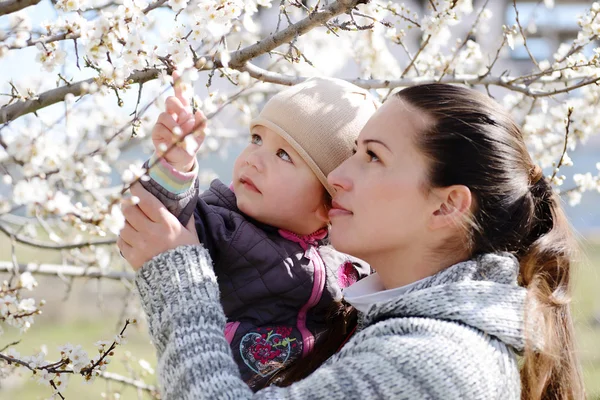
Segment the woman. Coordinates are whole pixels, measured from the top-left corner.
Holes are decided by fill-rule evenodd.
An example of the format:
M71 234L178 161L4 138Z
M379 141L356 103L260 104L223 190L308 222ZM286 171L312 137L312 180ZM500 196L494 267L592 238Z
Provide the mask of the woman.
M270 387L253 394L240 378L222 331L226 323L208 253L199 244L193 230L182 227L156 200L136 186L131 192L142 199L137 207L148 216L143 230L128 235L136 238L123 256L139 271L136 280L159 357L160 382L165 399L229 398L352 399L386 398L391 399L580 399L585 395L574 351L572 323L569 308L570 253L572 248L569 228L555 194L539 168L531 162L518 127L496 103L478 92L450 85L432 84L406 88L386 102L373 116L359 136L356 153L328 176L329 183L337 189L331 214L331 241L338 250L366 260L377 273L347 288L346 300L361 312L361 327L336 354L305 379L286 387Z

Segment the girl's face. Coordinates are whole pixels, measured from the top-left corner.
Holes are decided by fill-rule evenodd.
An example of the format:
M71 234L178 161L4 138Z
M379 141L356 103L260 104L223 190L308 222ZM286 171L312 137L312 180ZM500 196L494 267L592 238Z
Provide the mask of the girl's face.
M356 153L328 175L328 181L336 190L332 208L329 213L332 227L330 233L332 244L337 250L351 254L373 264L376 259L385 258L385 254L395 254L427 239L429 217L432 211L432 206L424 188L426 183L427 163L414 144L414 137L428 125L428 118L420 112L404 105L402 101L393 97L378 110L362 130L357 142Z
M282 138L278 134L267 128L259 125L253 128L249 144L234 162L233 185L238 207L244 213L260 222L301 234L309 234L325 226L328 222L327 209L325 202L325 189L313 172L296 151Z

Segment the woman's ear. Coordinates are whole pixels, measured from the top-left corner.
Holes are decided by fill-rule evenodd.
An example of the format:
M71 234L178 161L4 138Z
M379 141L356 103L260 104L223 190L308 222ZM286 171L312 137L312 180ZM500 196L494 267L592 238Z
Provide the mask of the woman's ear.
M443 188L436 188L432 189L433 211L430 217L430 229L435 230L451 226L462 225L471 210L472 201L473 201L471 192L469 188L463 185L454 185Z

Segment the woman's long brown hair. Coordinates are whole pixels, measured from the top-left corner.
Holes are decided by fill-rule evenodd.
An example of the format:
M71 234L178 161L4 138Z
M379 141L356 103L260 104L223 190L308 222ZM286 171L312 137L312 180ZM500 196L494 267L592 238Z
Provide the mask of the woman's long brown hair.
M318 340L312 352L308 356L291 363L277 371L270 379L267 385L273 384L279 386L287 386L308 376L330 357L336 353L354 331L357 324L357 312L353 307L342 301L340 302L334 302L331 307L326 319L327 323L324 333L325 337L323 340Z
M513 253L520 261L519 285L527 288L528 296L525 313L525 331L526 343L521 372L522 398L530 400L583 399L585 395L580 368L575 352L573 326L570 308L572 254L575 247L569 225L555 193L539 167L534 165L527 150L520 130L508 113L486 95L457 85L428 84L410 87L398 92L396 98L418 111L430 116L433 121L425 131L415 135L416 145L429 161L429 186L434 187L447 187L453 185L465 185L471 190L476 204L469 230L467 247L472 255L501 251Z

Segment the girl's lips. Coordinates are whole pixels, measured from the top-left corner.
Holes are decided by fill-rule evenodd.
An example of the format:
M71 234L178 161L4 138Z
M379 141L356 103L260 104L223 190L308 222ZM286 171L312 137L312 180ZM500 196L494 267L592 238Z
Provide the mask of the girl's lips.
M240 183L246 188L257 193L261 193L252 181L251 179L244 176L243 175L240 179Z

